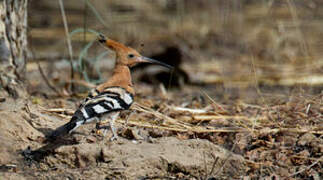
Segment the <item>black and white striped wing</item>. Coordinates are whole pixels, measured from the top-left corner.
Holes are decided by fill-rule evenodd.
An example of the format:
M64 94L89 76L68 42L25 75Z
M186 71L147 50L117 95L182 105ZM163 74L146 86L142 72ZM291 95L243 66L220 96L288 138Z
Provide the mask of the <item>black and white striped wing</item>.
M128 92L124 89L119 87L110 87L101 92L99 92L96 90L90 91L89 95L81 105L79 109L77 110L81 112L82 113L74 114L78 116L82 115L83 117L79 119L83 119L86 121L90 121L95 120L92 118L99 118L103 115L111 112L129 109L131 105L133 102L133 95ZM83 122L86 123L88 122Z
M124 110L129 109L133 101L133 95L122 88L118 87L112 87L106 88L103 92L99 92L96 90L92 90L87 97L75 112L72 118L69 122L58 128L49 135L48 138L53 140L59 137L67 134L71 132L80 126L80 125L94 121L100 121L102 116L109 113Z

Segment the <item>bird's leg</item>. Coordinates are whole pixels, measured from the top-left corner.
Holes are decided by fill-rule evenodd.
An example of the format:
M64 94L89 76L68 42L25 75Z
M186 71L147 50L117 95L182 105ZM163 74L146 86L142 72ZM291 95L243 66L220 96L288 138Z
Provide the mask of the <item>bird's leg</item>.
M96 132L98 132L98 131L101 127L100 126L100 122L97 122L95 128L96 128Z
M114 127L115 121L117 118L119 114L119 112L116 112L108 114L104 117L101 118L104 120L102 120L97 123L96 124L96 130L97 128L96 134L101 135L105 137L108 130L108 126L104 125L107 124L109 122L111 130L113 134L113 135L110 140L112 141L117 139L118 137L117 133L117 129ZM103 129L103 132L100 130Z
M103 126L103 125L108 123L109 121L108 117L107 119L105 119L96 123L96 134L99 135L105 136L106 134L107 126ZM102 134L101 129L105 129L104 130Z
M119 112L117 112L113 114L110 116L110 127L113 134L113 135L110 140L112 141L117 139L118 138L117 131L117 130L114 126L115 121L117 118L119 114Z
M128 125L128 121L133 113L135 112L133 111L132 110L126 119L125 122L125 126L127 126Z

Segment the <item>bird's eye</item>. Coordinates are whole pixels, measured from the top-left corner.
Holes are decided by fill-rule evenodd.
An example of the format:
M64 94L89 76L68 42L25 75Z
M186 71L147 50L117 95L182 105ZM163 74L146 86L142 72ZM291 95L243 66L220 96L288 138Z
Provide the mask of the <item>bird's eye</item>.
M135 57L134 54L128 54L129 59L130 58L134 58Z

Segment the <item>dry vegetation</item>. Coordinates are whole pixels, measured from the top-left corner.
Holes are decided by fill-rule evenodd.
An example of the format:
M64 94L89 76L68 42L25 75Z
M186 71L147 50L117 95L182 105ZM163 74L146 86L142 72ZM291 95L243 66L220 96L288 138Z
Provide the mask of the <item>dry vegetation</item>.
M144 76L153 77L156 72L143 69L136 70L133 75L137 92L136 101L131 111L125 112L119 120L119 135L123 138L118 142L108 142L90 133L92 125L81 128L79 132L64 140L61 145L41 158L35 156L15 157L12 164L8 158L0 158L1 172L4 177L54 179L70 178L113 179L186 179L311 179L318 180L323 177L323 59L321 38L323 40L323 4L320 0L306 1L266 1L246 0L242 1L184 0L160 0L150 1L114 0L110 1L94 0L86 6L82 1L71 0L64 2L69 29L86 28L98 31L138 49L147 56L153 56L162 52L168 47L176 47L182 54L181 60L169 57L187 75L189 80L181 81L184 75L179 73L171 80L180 82L178 87L160 84L157 77L150 84L139 80ZM78 102L93 85L109 77L113 62L113 54L96 59L105 50L94 43L86 53L85 46L96 38L92 33L77 33L71 37L76 71L74 81L70 79L69 55L63 23L57 1L30 1L30 48L32 52L31 59L27 67L30 97L31 101L13 107L1 105L2 110L8 107L9 111L1 111L2 116L14 120L13 115L18 109L23 111L17 120L24 121L23 125L13 123L12 128L28 127L22 132L26 134L15 137L17 131L12 131L0 136L9 146L3 150L12 157L9 152L22 150L30 146L33 150L39 148L48 148L42 140L44 135L68 120L77 106ZM77 87L72 94L70 86L72 81ZM43 69L43 76L39 75L38 62ZM83 69L77 68L81 64L88 68ZM84 71L90 80L85 81ZM54 87L49 88L46 81Z

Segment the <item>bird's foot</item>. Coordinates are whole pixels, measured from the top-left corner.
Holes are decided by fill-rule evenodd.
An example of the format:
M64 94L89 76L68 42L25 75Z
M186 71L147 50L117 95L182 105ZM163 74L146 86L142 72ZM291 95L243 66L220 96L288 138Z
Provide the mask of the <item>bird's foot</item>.
M110 141L114 141L118 140L118 136L114 136L114 134L110 139Z
M103 137L104 140L104 136L105 138L108 130L106 129L101 129L96 131L96 135L101 136L99 137ZM118 140L118 135L112 135L112 138L111 136L110 141L114 141Z
M112 136L110 139L110 141L113 141L118 139L117 129L115 128L113 123L110 123L110 127L113 135Z
M105 137L107 133L109 126L102 126L103 123L101 122L97 123L96 124L96 135ZM114 126L114 123L112 122L110 122L110 127L113 135L112 136L110 139L110 141L114 141L118 139L117 130Z

